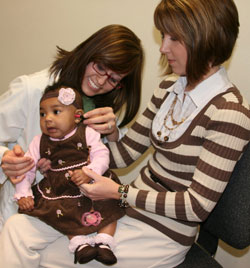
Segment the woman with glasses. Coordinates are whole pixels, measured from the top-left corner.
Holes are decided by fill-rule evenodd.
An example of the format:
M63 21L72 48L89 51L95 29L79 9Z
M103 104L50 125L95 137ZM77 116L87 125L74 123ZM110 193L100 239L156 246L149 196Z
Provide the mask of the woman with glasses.
M1 162L0 175L1 190L0 197L0 229L8 217L17 211L17 207L13 199L14 188L8 177L15 183L23 177L15 178L25 173L35 165L31 159L23 156L34 135L40 134L39 117L39 101L45 88L55 82L68 84L83 93L84 119L84 123L97 131L104 136L104 140L116 140L123 135L120 129L132 120L138 111L140 101L141 79L143 60L143 52L140 40L131 30L121 25L109 25L99 30L70 52L58 47L56 58L49 68L33 74L20 76L12 81L7 92L0 97L0 145L0 158ZM117 122L115 114L119 113L123 108L123 117ZM37 179L42 178L38 172Z

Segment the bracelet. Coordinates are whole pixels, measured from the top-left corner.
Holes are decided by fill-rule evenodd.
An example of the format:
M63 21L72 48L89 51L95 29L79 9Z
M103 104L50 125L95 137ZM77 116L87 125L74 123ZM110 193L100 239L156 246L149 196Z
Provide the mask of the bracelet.
M127 198L127 194L129 189L129 185L120 185L118 189L118 192L121 193L121 194L118 204L120 207L125 208L129 206L129 205L126 199Z

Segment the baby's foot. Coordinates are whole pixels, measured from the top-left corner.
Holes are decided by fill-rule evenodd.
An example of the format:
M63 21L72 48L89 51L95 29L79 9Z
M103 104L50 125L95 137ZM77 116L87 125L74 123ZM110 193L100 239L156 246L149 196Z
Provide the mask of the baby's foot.
M93 247L88 244L83 244L78 246L75 251L75 256L74 263L76 264L77 262L81 264L87 263L88 262L94 259L97 255L97 248L95 247Z
M111 265L111 264L115 264L117 262L117 258L116 257L108 245L107 245L100 243L101 244L96 244L95 248L97 249L97 254L95 258L98 261L104 264Z

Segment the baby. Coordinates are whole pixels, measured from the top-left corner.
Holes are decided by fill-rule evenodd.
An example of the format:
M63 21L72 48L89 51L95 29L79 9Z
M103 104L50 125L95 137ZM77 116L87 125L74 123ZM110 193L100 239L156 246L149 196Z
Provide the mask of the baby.
M48 158L51 162L51 167L46 173L43 179L38 183L32 187L35 176L36 169L35 167L27 173L22 181L16 185L16 190L14 198L17 200L19 207L19 213L24 213L38 218L64 234L70 239L69 250L75 254L75 263L85 263L93 259L106 264L113 264L118 261L113 253L114 245L115 245L113 236L116 228L116 220L124 215L124 209L119 207L116 200L93 201L83 195L78 187L80 184L88 182L93 183L84 173L84 169L87 168L94 170L97 174L105 174L116 181L119 181L115 174L108 169L109 165L109 152L106 146L102 142L100 138L100 134L91 128L81 123L83 117L82 102L82 98L79 92L73 88L62 85L55 84L46 88L40 102L40 126L43 134L34 137L26 154L34 159L36 164L40 158ZM86 235L97 232L96 236L86 236Z

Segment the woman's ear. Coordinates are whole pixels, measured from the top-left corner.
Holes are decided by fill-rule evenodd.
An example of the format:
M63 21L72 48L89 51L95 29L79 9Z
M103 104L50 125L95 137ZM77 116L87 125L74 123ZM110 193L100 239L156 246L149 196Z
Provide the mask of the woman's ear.
M82 120L83 122L83 117L84 111L81 109L77 109L75 112L75 123L77 124L81 122Z

